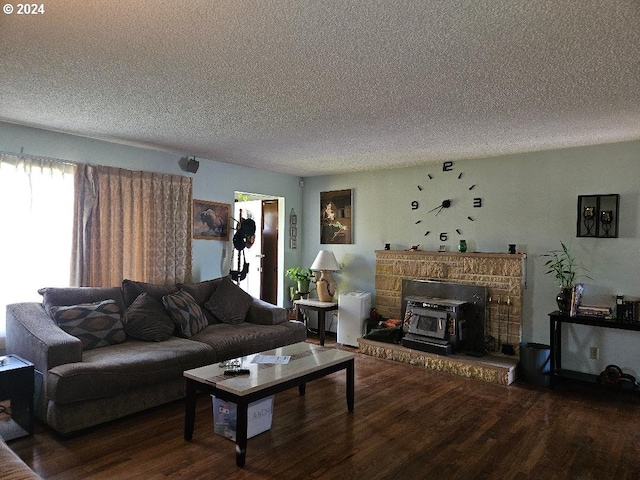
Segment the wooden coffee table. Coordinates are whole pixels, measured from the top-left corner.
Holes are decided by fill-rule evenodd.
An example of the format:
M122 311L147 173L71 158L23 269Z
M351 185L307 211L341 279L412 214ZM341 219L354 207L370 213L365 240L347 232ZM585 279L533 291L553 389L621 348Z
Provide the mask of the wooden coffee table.
M237 466L244 466L246 457L248 404L293 387L298 387L301 396L305 394L306 383L344 369L346 373L346 395L348 411L352 412L354 408L354 364L355 354L345 351L302 342L253 355L241 357L242 367L251 370L249 375L229 377L223 375L225 368L218 363L190 370L184 372L186 383L185 427L184 436L185 440L191 440L194 431L196 398L197 391L209 393L223 400L237 404L236 461ZM288 364L257 364L252 362L256 355L292 356Z

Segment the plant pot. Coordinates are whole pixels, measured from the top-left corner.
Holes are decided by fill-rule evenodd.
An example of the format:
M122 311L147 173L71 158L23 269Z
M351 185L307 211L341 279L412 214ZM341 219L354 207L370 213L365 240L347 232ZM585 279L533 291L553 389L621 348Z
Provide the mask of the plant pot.
M301 293L308 293L309 291L310 281L308 280L298 280L297 282L298 288L298 292Z
M297 287L291 286L289 288L290 299L292 302L300 299L300 295L298 294Z
M572 288L562 288L558 294L556 298L557 303L559 311L564 314L569 314L571 308Z

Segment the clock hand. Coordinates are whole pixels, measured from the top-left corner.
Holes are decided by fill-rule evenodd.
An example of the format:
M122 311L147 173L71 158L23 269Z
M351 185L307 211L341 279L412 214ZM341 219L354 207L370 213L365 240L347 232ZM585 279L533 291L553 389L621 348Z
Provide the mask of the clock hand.
M437 210L439 211L435 214L437 215L441 212L443 208L449 208L451 205L451 200L447 199L442 201L441 205L438 206L428 211L427 213L434 212L432 211Z

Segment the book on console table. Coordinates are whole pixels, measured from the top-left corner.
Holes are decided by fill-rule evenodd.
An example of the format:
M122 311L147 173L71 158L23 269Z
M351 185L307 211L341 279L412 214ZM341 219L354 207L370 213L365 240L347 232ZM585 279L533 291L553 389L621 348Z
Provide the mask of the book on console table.
M605 319L614 319L614 310L612 307L604 306L598 306L580 305L576 307L576 314L579 316L591 317Z

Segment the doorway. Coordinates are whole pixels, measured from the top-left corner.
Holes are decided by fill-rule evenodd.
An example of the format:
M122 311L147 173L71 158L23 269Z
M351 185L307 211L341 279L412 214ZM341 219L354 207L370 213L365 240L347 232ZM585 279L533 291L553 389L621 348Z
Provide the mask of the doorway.
M253 296L276 305L282 305L282 295L283 281L278 273L282 271L284 244L279 234L284 198L244 192L235 192L234 219L247 218L253 219L256 225L255 241L251 247L244 250L244 260L249 264L247 276L238 285ZM237 262L238 251L234 251L233 263Z

